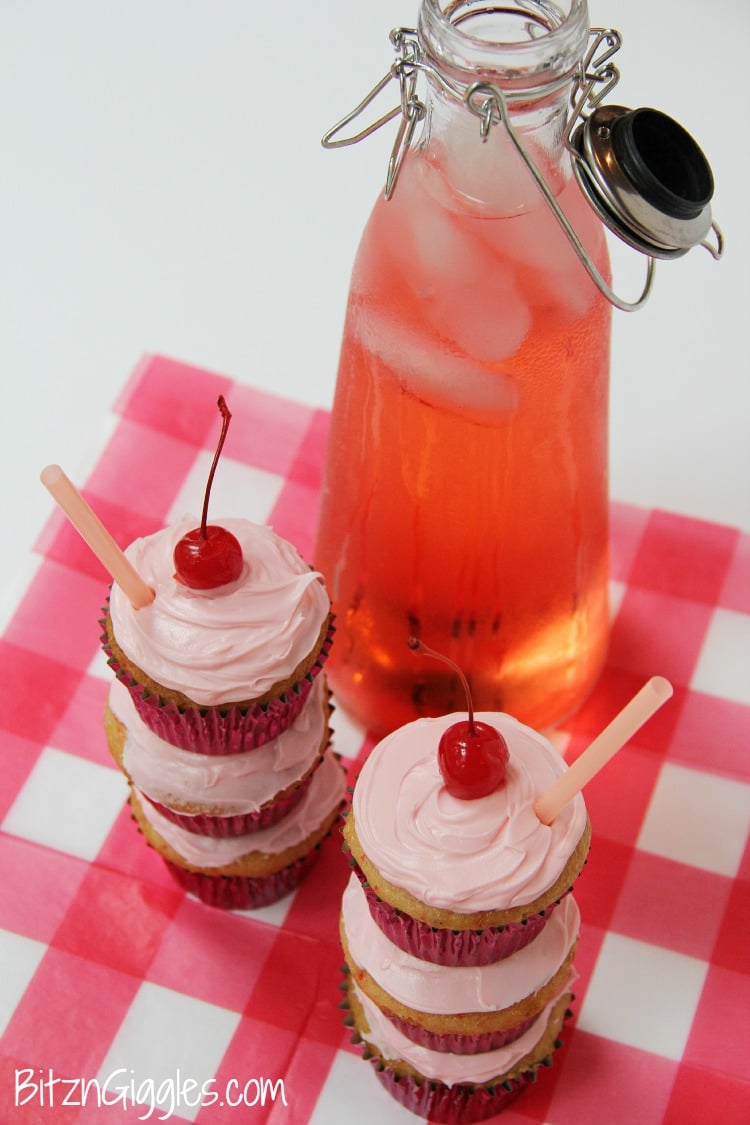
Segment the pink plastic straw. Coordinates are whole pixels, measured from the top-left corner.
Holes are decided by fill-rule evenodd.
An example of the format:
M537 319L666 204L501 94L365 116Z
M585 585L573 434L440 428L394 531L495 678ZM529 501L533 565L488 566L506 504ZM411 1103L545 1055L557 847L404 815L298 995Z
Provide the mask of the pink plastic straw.
M137 610L148 605L154 600L154 592L141 578L115 541L60 467L56 465L49 465L40 474L41 481L59 506L114 580L120 587Z
M656 676L649 680L643 687L558 780L536 800L535 812L541 822L549 826L561 810L634 734L673 694L673 687L664 677Z

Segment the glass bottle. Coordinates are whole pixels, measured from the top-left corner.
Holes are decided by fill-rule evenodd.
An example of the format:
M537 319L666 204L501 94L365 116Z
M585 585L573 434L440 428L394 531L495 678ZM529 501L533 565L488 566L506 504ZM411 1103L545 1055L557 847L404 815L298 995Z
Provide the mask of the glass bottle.
M338 631L328 667L336 701L378 735L416 717L465 707L464 695L449 669L408 649L410 634L451 657L465 670L477 710L503 710L538 728L552 726L582 703L601 670L608 642L608 380L611 304L590 278L502 123L485 121L485 140L469 103L454 95L481 78L501 88L513 125L603 279L610 276L603 226L574 179L564 141L574 83L590 35L586 0L527 0L503 7L469 0L421 0L417 33L426 91L421 131L400 160L390 198L378 197L361 240L353 270L332 416L315 557L330 586Z

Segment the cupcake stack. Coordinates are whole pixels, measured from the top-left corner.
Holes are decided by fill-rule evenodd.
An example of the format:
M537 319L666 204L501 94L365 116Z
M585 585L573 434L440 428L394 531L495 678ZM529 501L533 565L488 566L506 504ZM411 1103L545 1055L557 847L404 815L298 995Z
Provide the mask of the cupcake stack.
M505 714L485 713L476 720L499 736L503 756L498 767L477 767L487 784L462 789L437 751L462 724L460 715L415 721L393 733L375 747L358 777L343 834L354 868L342 900L341 937L346 963L346 999L355 1042L360 1042L389 1093L414 1112L435 1121L460 1123L481 1120L504 1109L552 1058L572 997L573 959L579 932L579 911L570 890L585 861L590 843L590 826L582 796L575 796L548 827L534 813L535 800L566 770L560 755L547 740Z
M272 903L297 885L310 866L340 810L344 794L344 774L330 746L329 699L323 668L334 633L330 605L321 575L309 568L292 546L268 528L243 519L227 519L218 528L219 569L214 559L180 566L181 552L199 533L190 519L133 542L124 555L154 594L152 602L136 610L117 583L112 586L103 626L102 644L115 675L104 715L109 750L129 781L132 812L147 842L161 855L178 882L204 901L218 907L248 909Z

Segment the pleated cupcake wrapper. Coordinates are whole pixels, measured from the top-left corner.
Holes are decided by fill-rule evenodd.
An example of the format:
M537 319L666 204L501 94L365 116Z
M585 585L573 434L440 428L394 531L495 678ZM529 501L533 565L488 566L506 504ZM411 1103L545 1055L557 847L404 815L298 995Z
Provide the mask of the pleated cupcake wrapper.
M388 1012L383 1011L392 1024L408 1038L417 1044L434 1051L462 1055L479 1054L502 1047L512 1042L525 1032L536 1021L536 1015L512 1027L491 1032L468 1034L434 1032Z
M556 904L547 907L544 912L530 915L522 922L513 922L503 927L492 927L481 930L456 930L435 928L397 909L377 896L356 863L354 868L362 883L372 917L383 933L402 951L427 961L445 966L474 967L489 965L505 958L529 944L542 930Z
M147 798L152 806L168 820L193 834L217 838L227 838L250 834L272 826L289 814L301 800L308 788L315 771L313 769L300 783L287 793L280 796L258 810L250 813L221 816L206 814L197 814L193 815L181 813L151 798Z
M529 1072L493 1089L485 1087L471 1087L460 1085L450 1087L441 1083L419 1080L412 1076L399 1076L391 1067L376 1067L376 1074L382 1085L395 1100L413 1113L425 1119L446 1125L468 1125L485 1120L502 1112L517 1098L533 1079Z
M297 887L317 860L319 851L317 845L307 854L273 874L261 877L212 875L202 872L189 871L162 857L173 878L189 893L195 896L208 905L222 909L237 910L250 910L269 905L283 898Z
M224 708L178 707L175 703L150 692L125 671L113 655L105 629L100 639L110 667L128 689L140 718L159 738L182 749L208 755L226 755L244 752L261 746L282 734L294 721L302 711L316 678L322 670L332 645L335 626L331 618L326 636L315 663L309 672L283 695L264 704L252 705L246 708L235 706ZM104 628L105 619L99 622Z

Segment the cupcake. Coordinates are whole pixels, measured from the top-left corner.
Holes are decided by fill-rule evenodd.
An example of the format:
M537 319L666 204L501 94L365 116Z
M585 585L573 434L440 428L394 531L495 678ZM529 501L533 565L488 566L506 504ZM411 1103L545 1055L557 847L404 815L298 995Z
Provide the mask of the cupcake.
M330 741L330 708L324 675L316 677L305 706L286 730L257 748L229 755L208 755L179 748L163 740L144 723L127 688L117 678L111 685L105 710L104 725L111 754L128 779L161 814L187 830L200 834L223 836L244 835L270 826L288 814L304 795Z
M376 922L399 949L442 965L484 965L513 954L538 936L581 871L589 849L591 831L582 796L569 803L549 828L538 821L533 809L535 796L547 789L566 768L558 752L544 737L505 714L487 713L476 717L499 731L510 751L505 783L487 797L476 800L453 798L446 788L438 763L437 748L444 733L463 719L461 714L418 720L391 734L372 752L357 784L343 834Z
M535 801L565 770L564 762L549 741L507 715L484 712L467 724L460 714L416 721L394 732L375 747L359 775L343 832L354 870L343 896L340 927L347 971L346 999L354 1032L389 1092L408 1108L435 1121L475 1122L502 1110L550 1061L571 1001L580 914L570 890L585 861L590 841L590 823L579 793L547 827L534 814ZM463 772L467 760L475 774L468 783Z
M135 787L131 785L130 800L133 815L147 843L159 853L174 877L183 887L210 905L228 909L253 909L274 902L295 888L316 860L320 846L332 827L341 809L345 787L344 773L335 755L328 749L301 798L289 812L273 824L244 835L224 836L200 834L186 829L165 816Z
M112 586L101 639L111 667L129 690L142 721L165 741L194 752L224 755L246 751L278 736L299 715L329 652L333 628L329 599L321 575L308 568L293 546L267 528L244 519L225 519L220 526L240 544L241 560L239 576L216 587L201 588L188 585L175 574L174 552L195 527L195 520L188 519L133 542L124 554L155 594L152 604L136 610L118 585Z

